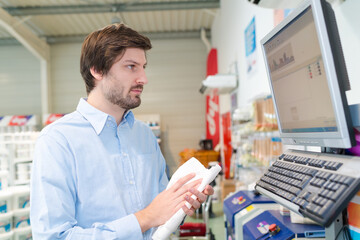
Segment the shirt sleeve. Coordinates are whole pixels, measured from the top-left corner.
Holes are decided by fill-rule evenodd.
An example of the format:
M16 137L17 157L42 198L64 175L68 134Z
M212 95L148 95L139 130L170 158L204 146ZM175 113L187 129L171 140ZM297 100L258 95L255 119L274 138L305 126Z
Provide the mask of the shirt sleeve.
M107 223L94 223L90 228L82 228L77 225L76 216L76 204L77 200L76 179L76 167L73 154L69 145L64 137L55 137L44 134L38 138L35 149L31 180L30 207L30 216L33 235L34 239L74 239L78 240L87 239L142 239L143 235L140 227L135 215L131 214ZM101 215L101 208L99 212Z

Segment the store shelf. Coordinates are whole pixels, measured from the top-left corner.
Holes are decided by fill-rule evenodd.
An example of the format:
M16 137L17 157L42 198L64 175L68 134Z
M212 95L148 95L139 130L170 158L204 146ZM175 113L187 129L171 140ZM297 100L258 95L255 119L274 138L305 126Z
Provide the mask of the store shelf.
M9 187L17 185L27 185L31 182L28 179L30 174L31 168L30 164L32 163L34 150L35 142L40 132L28 131L29 132L5 133L0 135L0 146L5 146L8 154L1 156L1 166L3 169L8 171L7 178L7 184ZM20 179L24 179L19 181L19 174L21 175Z
M32 159L30 158L15 158L14 161L15 165L17 163L21 163L32 162Z
M160 115L158 114L139 114L135 115L135 117L136 119L141 121L148 125L149 127L152 131L154 135L157 139L158 144L159 143L161 142L161 138Z
M30 180L16 180L15 182L14 180L14 185L26 185L30 184Z

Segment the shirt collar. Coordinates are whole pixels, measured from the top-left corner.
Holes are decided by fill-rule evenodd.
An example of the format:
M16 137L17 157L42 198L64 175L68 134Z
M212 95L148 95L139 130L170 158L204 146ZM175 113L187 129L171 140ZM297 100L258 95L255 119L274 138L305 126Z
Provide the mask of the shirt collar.
M103 112L94 107L87 102L87 98L81 98L79 102L77 107L77 111L86 119L87 119L94 129L98 135L100 134L103 129L108 118L112 119L115 123L115 119L111 116L110 115ZM126 123L127 122L132 129L132 127L135 119L133 113L129 110L125 112L123 119L120 124Z
M122 122L124 121L128 123L131 129L133 127L135 119L133 112L131 110L127 110L124 115Z

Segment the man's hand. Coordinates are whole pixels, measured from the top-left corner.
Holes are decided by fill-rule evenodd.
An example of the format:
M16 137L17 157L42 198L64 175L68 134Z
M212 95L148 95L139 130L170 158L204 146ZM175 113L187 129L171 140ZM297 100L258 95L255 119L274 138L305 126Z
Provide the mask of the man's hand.
M192 173L180 179L172 186L168 189L162 192L144 209L134 214L139 222L142 232L144 232L153 227L156 227L163 224L185 204L185 198L187 194L191 194L190 189L196 189L201 183L202 179L199 179L185 185L184 184L193 178L196 174ZM203 193L197 194L195 195L205 201L205 193L206 188ZM199 201L194 200L191 204L195 210L196 206L200 205ZM208 189L206 192L210 192ZM195 206L192 205L195 204Z
M204 190L203 192L199 192L197 189L196 191L197 185L196 188L191 188L187 194L185 196L185 200L191 204L191 208L189 209L185 204L182 208L185 213L189 216L192 216L197 209L200 208L202 203L205 202L208 195L213 195L214 191L212 187L209 185L207 185ZM190 196L195 194L196 198L197 199L194 199Z

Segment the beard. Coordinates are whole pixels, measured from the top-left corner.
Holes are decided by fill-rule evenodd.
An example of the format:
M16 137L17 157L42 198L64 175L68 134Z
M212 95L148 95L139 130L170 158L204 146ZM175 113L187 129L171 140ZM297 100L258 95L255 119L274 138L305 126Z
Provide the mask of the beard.
M137 107L141 104L141 99L139 95L135 96L135 98L131 98L130 91L133 89L143 89L143 85L138 85L133 87L132 87L125 97L121 97L124 95L124 89L119 89L113 88L107 89L109 90L104 93L105 98L110 102L113 104L118 106L126 110L133 109Z

